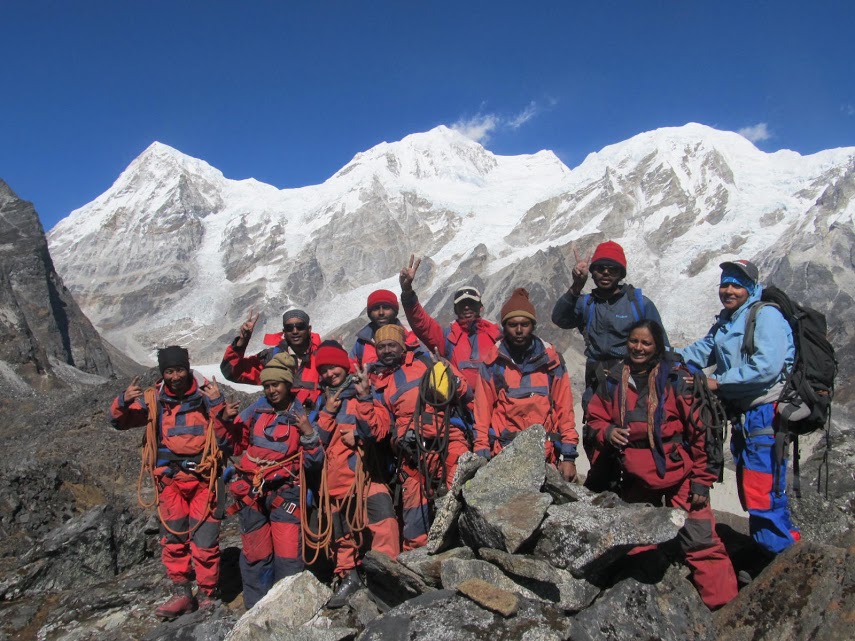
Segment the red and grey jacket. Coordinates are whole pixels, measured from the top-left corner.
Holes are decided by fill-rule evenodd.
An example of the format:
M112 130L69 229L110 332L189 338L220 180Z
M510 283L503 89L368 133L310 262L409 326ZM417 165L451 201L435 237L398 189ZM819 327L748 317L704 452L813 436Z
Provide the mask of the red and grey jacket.
M394 422L391 440L396 441L401 438L412 425L419 395L419 386L423 376L434 364L425 352L419 350L418 352L410 351L405 352L403 362L399 367L374 381L375 393L382 398L383 405L391 415ZM421 437L428 439L436 438L439 434L437 428L443 423L444 415L427 407L420 417ZM465 378L452 364L451 371L458 381L457 392L457 400L464 399L468 389ZM460 428L452 424L450 439L454 440L465 441L467 436Z
M220 368L224 377L231 382L254 385L260 385L260 373L269 360L279 353L285 351L295 356L298 363L292 388L293 393L302 404L311 406L316 402L320 394L319 377L314 361L314 354L321 343L321 337L315 333L310 334L310 345L304 358L297 357L290 349L282 333L266 334L263 343L271 346L252 356L245 356L246 346L236 347L237 338L227 347Z
M426 312L419 302L415 292L406 292L401 295L402 304L408 321L417 337L432 353L436 351L459 369L466 379L473 394L478 380L480 367L485 357L503 336L502 328L496 324L481 318L465 323L455 319L444 331L439 323Z
M389 413L380 400L374 396L358 397L353 382L338 394L342 402L337 412L331 413L325 407L325 395L320 397L317 407L316 427L325 451L327 462L327 486L330 496L334 498L343 498L353 485L360 443L366 456L371 455L372 449L369 445L388 437L391 423ZM356 447L352 448L341 441L344 432L353 432L356 439Z
M571 460L577 457L578 434L576 430L572 393L568 374L563 359L552 346L535 337L521 364L515 363L510 354L504 341L500 342L485 359L475 396L476 452L491 447L490 439L496 441L503 447L521 431L535 424L542 424L550 438L547 444L547 458L553 460L553 448L566 459Z
M637 377L625 373L623 361L609 370L606 381L592 398L588 408L588 422L600 446L609 446L610 431L619 426L629 429L629 445L622 450L620 458L624 473L633 477L652 490L675 487L691 476L691 492L708 496L708 490L718 478L719 470L709 463L705 448L706 430L695 415L695 428L690 418L692 396L685 394L685 377L690 374L683 366L663 361L657 376L654 380L656 407L649 409L651 381L648 374Z
M357 334L356 342L350 352L349 356L353 363L359 366L364 366L378 361L377 355L374 342L374 334L376 330L372 322L362 328ZM405 339L406 346L408 351L419 349L421 346L419 340L413 332L408 330ZM400 321L396 319L395 324L401 325Z
M324 454L317 433L307 437L302 435L297 425L297 416L304 413L302 404L295 399L286 411L277 411L269 403L263 396L234 419L234 429L237 434L234 455L242 455L236 467L240 471L246 474L253 474L261 469L270 468L268 472L262 472L265 483L276 481L284 481L294 485L299 485L299 471L300 459L294 455L302 453L303 466L309 470L319 470L323 462ZM285 465L275 465L289 459L292 460Z
M158 410L157 435L157 464L160 468L175 463L191 471L203 450L211 417L217 417L225 402L222 395L212 403L199 389L208 382L201 375L191 371L191 386L184 396L177 398L161 380L156 383ZM121 430L145 426L148 422L149 411L144 396L125 406L123 392L113 400L111 407L111 423L114 428ZM232 444L232 436L223 422L216 418L213 423L219 447L227 452Z

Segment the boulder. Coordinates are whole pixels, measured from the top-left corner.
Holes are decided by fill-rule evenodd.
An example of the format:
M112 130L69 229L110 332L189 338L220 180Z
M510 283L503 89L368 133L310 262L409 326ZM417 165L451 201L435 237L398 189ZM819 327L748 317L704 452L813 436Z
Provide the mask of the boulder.
M633 547L663 543L675 537L685 521L686 514L681 510L634 504L625 504L610 508L577 502L548 508L548 516L541 528L541 535L533 554L558 568L570 570L577 576L593 576L621 557Z
M277 582L265 596L252 608L243 615L226 638L229 641L260 641L275 638L283 641L292 639L333 640L333 636L324 636L329 630L320 630L312 628L311 623L332 594L331 590L319 581L309 571L304 571L299 574L287 577Z
M640 639L655 639L659 641L711 641L716 638L715 625L711 614L699 597L694 587L685 576L684 567L672 566L659 583L643 583L633 579L626 579L604 592L593 605L574 617L574 641L636 641Z
M441 568L443 563L450 559L460 559L469 560L474 559L474 553L467 547L459 547L436 554L430 554L425 546L414 550L405 552L398 556L398 562L420 575L427 583L435 587L441 586Z
M573 624L561 611L543 603L522 599L515 617L508 618L483 608L471 600L448 590L439 590L410 600L372 621L358 637L357 641L472 641L564 641L571 638Z
M447 590L455 590L464 582L475 579L483 580L501 589L517 593L529 599L536 599L537 597L534 593L510 579L497 567L486 561L480 560L469 560L453 559L444 563L442 567L442 587Z
M718 640L737 641L752 639L774 639L778 641L836 640L853 638L853 622L855 618L855 555L843 548L808 542L798 543L781 554L730 603L716 613L715 618L719 628Z
M545 476L544 464L545 432L541 425L534 425L518 435L512 443L480 470L463 488L464 509L459 521L462 536L467 545L474 549L486 547L516 552L528 541L539 526L551 502L551 496L540 492Z
M519 608L520 598L514 593L500 588L480 579L471 579L460 583L457 587L458 592L486 609L500 614L505 617L510 617L516 614Z
M568 571L555 568L545 561L524 555L513 555L499 550L482 549L477 552L481 558L497 566L507 576L516 583L532 592L539 599L554 603L565 610L577 611L589 606L600 593L601 588L583 578L576 578Z
M454 545L457 539L457 521L463 507L461 495L464 484L472 478L479 469L487 464L487 460L471 452L465 452L458 460L458 464L450 490L445 496L437 500L435 516L428 535L427 550L433 554Z
M385 603L393 607L406 600L427 592L435 590L425 582L420 575L398 562L381 553L370 551L364 557L362 567L365 573L369 590Z

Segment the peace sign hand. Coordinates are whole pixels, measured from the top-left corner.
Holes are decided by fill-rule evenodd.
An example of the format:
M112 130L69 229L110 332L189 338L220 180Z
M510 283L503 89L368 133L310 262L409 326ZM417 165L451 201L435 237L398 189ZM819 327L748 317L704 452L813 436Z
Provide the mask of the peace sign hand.
M367 364L361 368L357 365L355 375L355 387L358 397L365 397L369 395L371 390L371 387L369 375L369 367Z
M399 280L402 291L408 293L413 291L412 284L421 262L421 258L416 259L415 255L411 255L408 266L403 267L399 276Z
M253 310L252 306L249 310L247 320L240 326L240 338L243 343L244 344L248 343L252 335L255 326L260 316L260 312L253 314Z
M324 409L328 412L335 415L338 411L341 405L340 393L342 390L340 389L331 395L328 388L326 392L325 405Z
M574 241L573 246L573 250L576 261L576 264L572 271L573 282L571 287L574 291L578 290L580 292L587 280L589 275L589 260L585 260L580 257Z
M123 398L125 407L144 395L142 388L140 386L140 377L136 376L124 392Z

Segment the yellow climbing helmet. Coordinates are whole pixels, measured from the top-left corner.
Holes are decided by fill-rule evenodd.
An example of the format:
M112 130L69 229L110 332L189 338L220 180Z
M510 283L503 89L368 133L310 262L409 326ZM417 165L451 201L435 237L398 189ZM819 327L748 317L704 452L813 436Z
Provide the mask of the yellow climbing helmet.
M452 373L448 365L442 361L437 361L428 372L428 384L435 403L445 403L450 399L452 391L451 386Z

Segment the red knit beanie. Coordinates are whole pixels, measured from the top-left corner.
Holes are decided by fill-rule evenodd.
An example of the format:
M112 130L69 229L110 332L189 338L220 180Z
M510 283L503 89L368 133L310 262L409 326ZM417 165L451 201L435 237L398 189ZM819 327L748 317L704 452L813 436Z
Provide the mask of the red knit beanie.
M536 314L535 309L529 300L529 295L526 289L522 288L516 288L505 304L501 307L501 321L503 324L510 318L520 316L529 318L536 322Z
M617 243L613 241L607 241L598 245L593 255L590 266L592 266L598 262L609 262L618 265L623 269L624 275L626 274L627 262L623 248Z
M367 305L367 309L369 312L376 306L380 304L386 304L393 308L395 311L399 311L399 305L397 297L392 291L386 290L377 290L368 295Z
M344 349L338 342L329 340L322 343L315 352L314 356L315 360L315 368L319 368L326 365L343 367L348 372L351 367L351 363L347 353Z

